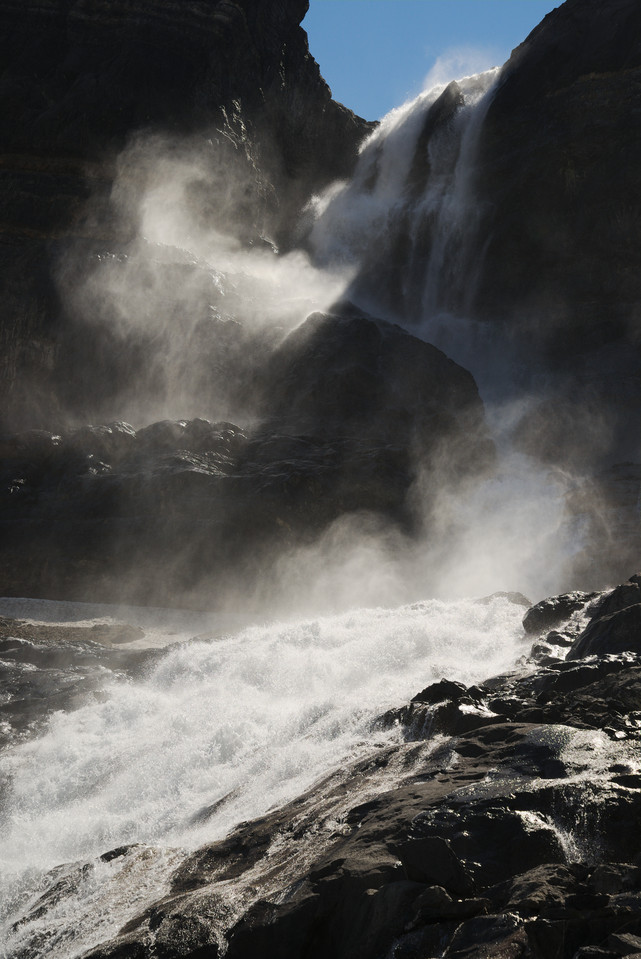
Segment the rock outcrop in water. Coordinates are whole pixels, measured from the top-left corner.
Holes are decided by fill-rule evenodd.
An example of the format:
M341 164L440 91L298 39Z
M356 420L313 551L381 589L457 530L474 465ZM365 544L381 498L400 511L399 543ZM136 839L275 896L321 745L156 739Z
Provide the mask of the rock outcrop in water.
M246 600L255 576L265 576L274 553L309 543L339 517L367 513L393 523L407 536L417 531L424 513L415 513L408 498L420 468L427 491L456 486L490 473L494 464L494 449L485 423L483 407L472 377L439 351L398 328L345 307L334 315L314 314L276 349L260 381L260 423L247 433L234 424L201 419L159 422L136 431L124 422L75 429L58 435L36 430L5 436L2 443L2 495L0 508L2 588L5 594L161 603L209 603L210 590L243 584Z
M444 680L423 689L410 703L381 717L380 724L400 730L398 743L371 749L369 755L333 774L293 802L254 821L240 824L224 840L198 848L173 871L167 893L124 927L115 938L85 953L87 959L149 959L274 956L280 959L382 959L605 959L636 955L641 949L641 780L639 763L641 734L641 667L638 628L613 653L609 642L611 616L623 613L632 619L641 609L638 575L616 589L589 596L572 594L545 601L528 612L523 660L513 672L470 687ZM106 862L120 861L135 870L152 848L128 846L105 852L100 862L60 866L21 920L23 959L41 955L47 938L29 941L29 927L42 937L42 920ZM202 809L203 822L213 810Z

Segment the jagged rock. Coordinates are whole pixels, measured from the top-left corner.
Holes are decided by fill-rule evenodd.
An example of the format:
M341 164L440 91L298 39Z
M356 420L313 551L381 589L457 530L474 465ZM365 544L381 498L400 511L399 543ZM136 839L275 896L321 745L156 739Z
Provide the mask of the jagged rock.
M501 917L478 917L462 923L457 929L444 954L449 959L476 959L480 957L501 956L517 956L523 953L527 940L523 926L519 919L513 916L506 915Z
M588 602L595 598L597 593L591 593L576 591L571 593L545 599L529 609L523 620L524 630L529 634L539 634L552 629L568 621L573 613L585 608Z
M630 606L637 604L641 602L641 586L639 582L639 576L637 575L630 578L628 582L616 587L607 593L599 603L591 618L591 622L595 622L604 617L620 611Z
M395 850L402 863L408 878L414 882L431 884L437 882L451 894L463 896L473 891L473 883L469 874L458 857L453 852L449 841L438 836L424 837L418 836L400 844Z
M405 772L404 781L363 804L345 808L344 776L338 773L286 808L239 827L224 841L196 852L175 874L172 896L122 930L123 945L152 940L161 916L175 915L175 925L167 927L167 942L177 948L176 935L188 904L213 902L219 883L251 874L255 899L238 919L220 913L199 948L216 950L225 938L229 944L227 955L240 959L261 952L287 959L303 955L316 959L328 954L373 959L394 946L393 954L415 959L426 954L456 956L477 956L485 943L490 955L519 955L527 943L535 959L542 959L566 937L573 951L558 954L570 957L579 949L618 931L624 915L627 923L641 921L638 868L615 860L608 866L565 863L566 853L552 820L571 823L579 807L585 811L584 786L564 778L561 756L575 731L570 728L501 724L455 738L435 752L425 752L422 743L393 748L374 762L358 762L347 776L384 777L400 747ZM626 809L627 799L604 781L608 803L594 813L615 825L604 834L603 857L612 859L616 852L615 831L639 814L639 800ZM346 829L318 844L318 816L333 816L339 803ZM316 853L302 875L295 866L310 841L313 830ZM259 896L263 860L272 892L267 899ZM110 955L101 948L90 953L92 959ZM287 825L296 809L294 834ZM294 843L299 855L289 856L289 843ZM191 946L186 955L200 955ZM279 836L277 848L270 839Z
M412 703L419 703L434 704L449 700L456 702L460 700L467 692L463 684L446 680L442 680L437 683L432 684L412 698Z
M641 652L641 602L608 615L600 616L590 623L572 646L567 655L568 660L579 659L589 655L630 651L637 653Z
M589 623L572 645L567 655L569 661L595 654L621 653L626 651L639 652L640 648L641 622L641 587L638 582L639 576L633 576L627 582L606 593L592 612Z

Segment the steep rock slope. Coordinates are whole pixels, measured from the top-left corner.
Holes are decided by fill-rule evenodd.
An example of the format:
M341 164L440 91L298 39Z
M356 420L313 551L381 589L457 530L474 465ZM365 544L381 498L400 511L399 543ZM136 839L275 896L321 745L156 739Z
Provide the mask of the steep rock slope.
M56 415L59 390L73 365L68 342L84 335L73 326L54 279L55 265L74 242L76 264L97 248L117 251L131 238L134 225L125 218L116 219L109 201L119 153L139 130L178 142L187 141L205 169L225 160L237 182L232 213L241 240L252 243L262 233L285 240L293 215L311 191L350 171L359 141L369 126L333 100L308 49L301 23L308 0L201 0L187 5L166 0L143 3L53 0L0 3L0 101L5 119L0 134L0 261L2 265L0 344L3 418L7 424L42 425ZM207 219L207 196L196 200ZM82 384L76 384L76 403L83 404Z
M487 210L481 228L487 244L474 306L478 316L502 324L532 368L558 374L557 394L530 419L528 443L549 461L562 462L565 445L567 462L584 457L589 448L622 459L638 459L638 411L641 400L639 350L641 330L641 187L637 172L641 163L641 11L635 0L618 0L605 4L587 0L568 0L546 18L514 52L505 66L485 119L480 142L478 195Z

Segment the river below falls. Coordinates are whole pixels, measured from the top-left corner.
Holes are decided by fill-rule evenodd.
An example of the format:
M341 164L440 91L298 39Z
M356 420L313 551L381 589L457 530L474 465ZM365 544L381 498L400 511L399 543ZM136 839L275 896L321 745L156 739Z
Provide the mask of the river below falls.
M64 904L60 936L48 941L46 955L70 959L114 931L156 897L185 852L221 837L241 821L252 819L304 792L315 781L375 746L396 738L399 732L377 730L373 722L388 708L403 703L428 684L444 677L470 684L511 668L527 649L522 628L523 607L500 596L488 600L426 601L395 608L359 609L336 615L239 627L215 614L115 608L10 599L0 601L0 616L26 619L18 637L3 640L2 666L5 677L5 716L14 698L21 697L21 723L14 729L5 721L5 747L0 759L3 795L1 829L4 956L19 955L21 932L11 925L52 881L46 874L67 864L92 861L120 845L140 843L141 853L113 883L120 866L103 860L76 899L77 917ZM135 623L138 631L132 642L110 646L82 638L28 640L29 623L87 628Z

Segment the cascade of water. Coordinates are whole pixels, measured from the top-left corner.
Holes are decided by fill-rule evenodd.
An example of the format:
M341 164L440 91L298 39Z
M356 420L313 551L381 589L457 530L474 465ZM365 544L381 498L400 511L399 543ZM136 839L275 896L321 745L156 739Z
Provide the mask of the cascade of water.
M459 146L457 159L451 168L442 171L437 184L428 182L426 193L416 212L416 219L420 222L426 208L434 217L432 246L425 276L420 313L427 320L443 310L467 316L474 292L478 265L478 229L480 217L480 203L474 192L475 161L482 124L491 101L490 92L500 70L496 68L480 75L460 82L465 102L456 117ZM433 165L437 166L439 142L429 146Z
M473 293L475 252L477 245L478 207L474 195L474 166L480 132L499 70L495 69L423 92L414 100L391 112L363 145L357 170L350 183L336 184L311 203L314 220L308 240L318 263L358 265L358 272L349 294L379 312L429 331L429 322L445 310L464 315Z
M372 733L372 721L389 707L404 701L420 687L445 675L469 684L512 664L518 648L523 610L499 597L489 603L428 601L396 610L372 609L309 621L252 628L223 639L194 641L169 648L143 678L133 681L105 675L103 690L75 711L55 713L43 735L5 751L2 772L7 791L0 833L4 862L0 900L6 905L4 935L8 957L16 955L40 921L12 930L12 918L32 908L46 872L67 862L58 879L79 884L74 907L65 900L58 914L48 912L39 931L60 937L48 940L47 956L68 959L115 930L157 896L180 855L176 847L191 848L223 836L238 821L255 817L299 794L320 776L396 733ZM147 844L146 865L132 861L125 874L117 862L105 861L83 874L82 863L131 842ZM73 944L68 941L69 929L75 929Z

